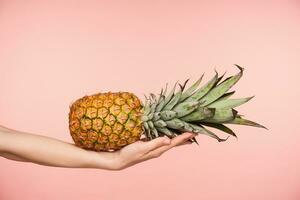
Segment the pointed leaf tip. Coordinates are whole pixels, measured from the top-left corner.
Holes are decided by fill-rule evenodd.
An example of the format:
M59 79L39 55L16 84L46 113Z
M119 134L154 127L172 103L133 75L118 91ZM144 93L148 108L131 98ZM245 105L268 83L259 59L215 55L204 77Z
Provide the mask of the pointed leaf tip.
M228 127L223 124L215 123L204 123L206 122L202 123L204 122L200 123L202 125L218 129L219 130L229 134L237 138L237 135L232 131L234 130L232 130Z
M215 68L214 70L215 72L215 76L218 77L218 72Z
M181 89L182 92L185 88L187 83L188 83L189 79L188 79L182 84L184 85L179 84L179 85Z
M189 140L189 141L193 142L197 144L199 147L199 144L195 137L194 137Z
M226 72L226 71L219 77L220 79L220 80L225 76Z
M228 135L226 139L219 138L218 141L218 142L222 142L227 141L230 136L229 137Z
M253 96L246 97L247 101L249 101L255 97L255 95L251 95Z
M259 129L260 128L263 128L267 130L270 130L268 128L260 124L258 124Z
M257 123L244 118L242 118L239 116L237 117L231 121L226 122L224 123L234 124L243 125L252 126L260 128L264 128L268 130L265 126L262 125Z
M233 64L237 67L238 67L241 72L245 71L244 70L244 68L236 64Z

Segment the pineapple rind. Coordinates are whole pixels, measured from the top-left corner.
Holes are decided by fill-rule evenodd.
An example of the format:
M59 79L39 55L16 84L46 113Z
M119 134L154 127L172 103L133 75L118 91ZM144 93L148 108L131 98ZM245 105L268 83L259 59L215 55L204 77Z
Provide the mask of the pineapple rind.
M117 150L140 139L141 135L144 131L144 127L141 120L142 110L142 106L140 101L133 93L123 92L113 93L109 92L107 93L100 93L80 98L71 105L69 115L69 127L71 135L76 145L86 149L98 151L106 151Z

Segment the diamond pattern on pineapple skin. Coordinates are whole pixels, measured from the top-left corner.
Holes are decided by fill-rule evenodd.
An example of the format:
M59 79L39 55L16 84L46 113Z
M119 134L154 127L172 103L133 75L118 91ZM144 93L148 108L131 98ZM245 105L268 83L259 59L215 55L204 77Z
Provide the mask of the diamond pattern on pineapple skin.
M140 126L136 126L132 131L132 136L136 137L140 137L143 132L143 128Z
M124 139L119 139L121 140L117 141L117 145L119 146L123 146L127 145L127 141Z
M111 111L109 112L116 116L117 115L121 112L121 107L118 105L112 105L109 110Z
M95 148L96 151L100 151L105 150L105 145L103 144L95 144L94 148Z
M127 92L122 92L121 95L122 98L127 99L131 97L133 95L131 93Z
M132 98L136 106L136 107L140 107L141 105L141 101L138 99L139 98L134 95L132 95Z
M126 139L130 138L131 134L132 133L126 130L122 130L124 131L120 134L120 138L123 139L128 140Z
M119 136L116 134L111 134L107 137L109 137L109 141L113 143L118 141L119 140Z
M132 131L136 125L134 121L130 119L126 122L125 127L125 129L129 131Z
M106 94L102 93L98 93L97 95L96 93L96 98L97 98L103 101L106 99Z
M132 109L129 105L125 104L122 106L122 111L126 113L127 114L129 114Z
M127 121L128 117L129 116L125 113L121 112L117 117L117 121L121 123L122 124L123 124Z
M124 98L119 97L114 100L115 104L119 106L124 105L126 101L125 100Z
M96 116L97 118L97 109L93 107L88 107L86 111L86 117L90 118L91 119L95 118Z
M99 108L103 106L103 100L99 99L94 99L92 105L93 106L96 108Z
M83 96L83 100L81 104L80 105L85 108L92 106L92 102L93 98L89 96L85 96L84 98Z
M84 145L84 148L89 149L93 149L94 147L94 143L92 141L86 140L81 143Z
M105 145L106 149L110 150L119 149L116 145L115 143L109 143L111 142L108 143Z
M99 132L103 126L103 121L99 118L95 118L97 119L93 119L93 124L92 128L96 131Z
M78 138L83 141L87 139L87 132L82 132L78 133Z
M142 113L142 107L138 98L130 92L121 92L115 93L109 92L107 93L100 93L93 95L84 97L78 100L70 107L69 120L69 130L76 145L86 149L97 151L106 151L117 150L124 146L139 140L142 132L140 117Z
M135 121L136 121L141 117L141 113L139 111L133 110L130 112L130 118Z
M128 98L126 101L128 106L132 109L135 109L133 108L137 107L133 99L132 98Z
M108 142L108 136L104 135L99 135L97 142L100 144L104 144Z
M116 122L113 127L113 132L119 134L123 131L123 125L121 123L117 122Z
M108 108L112 106L113 102L113 100L109 99L105 99L103 103L103 107L104 107Z
M85 112L85 108L81 107L75 107L75 108L72 114L73 114L72 117L76 117L80 119L81 118L83 117L86 111Z
M104 119L108 114L110 112L106 109L108 108L102 107L98 109L98 117L102 119Z
M119 93L113 93L109 92L108 94L108 98L112 99L113 100L119 97Z
M91 130L87 132L87 139L92 142L93 142L97 141L98 137L98 133L92 130Z
M105 135L110 135L112 132L112 130L110 126L105 124L102 129L101 132L102 133Z
M80 126L82 130L86 130L90 129L92 125L92 121L91 120L86 118L82 118L81 121L81 125Z
M75 118L71 119L70 123L69 127L70 125L70 130L73 132L75 132L77 128L78 129L80 127L80 123L78 119L77 118L73 119Z
M109 114L105 119L105 123L111 126L114 125L115 121L116 121L115 117L111 114Z

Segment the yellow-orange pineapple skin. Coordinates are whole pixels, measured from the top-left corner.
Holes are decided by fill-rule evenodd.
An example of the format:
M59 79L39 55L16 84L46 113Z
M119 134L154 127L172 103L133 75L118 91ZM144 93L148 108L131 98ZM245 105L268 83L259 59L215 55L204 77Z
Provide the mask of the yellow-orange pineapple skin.
M108 92L106 93L99 93L92 95L83 97L77 100L70 106L69 119L69 125L70 133L76 145L83 148L96 151L104 151L117 150L140 139L143 132L144 131L141 118L142 114L142 106L140 101L134 94L126 92L118 92L116 93Z

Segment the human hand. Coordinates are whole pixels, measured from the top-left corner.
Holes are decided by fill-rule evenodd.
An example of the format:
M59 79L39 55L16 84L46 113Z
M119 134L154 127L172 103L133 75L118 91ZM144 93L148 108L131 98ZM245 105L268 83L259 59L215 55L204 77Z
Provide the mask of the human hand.
M188 140L196 136L196 134L190 133L185 133L172 139L165 137L160 137L150 141L138 141L126 146L119 151L111 152L98 152L86 150L78 147L73 144L67 143L56 139L34 134L18 131L1 126L0 127L0 156L13 160L27 162L31 162L42 165L57 167L80 168L92 168L112 170L120 170L150 159L159 157L163 153L176 146L187 144L189 144Z
M116 159L115 168L117 170L121 170L127 168L136 164L150 159L159 157L160 156L167 151L176 146L187 144L191 144L192 143L187 140L191 139L196 136L196 134L187 132L172 139L166 138L168 137L160 137L153 140L149 141L146 142L141 140L126 146L120 150L112 153L115 154Z

